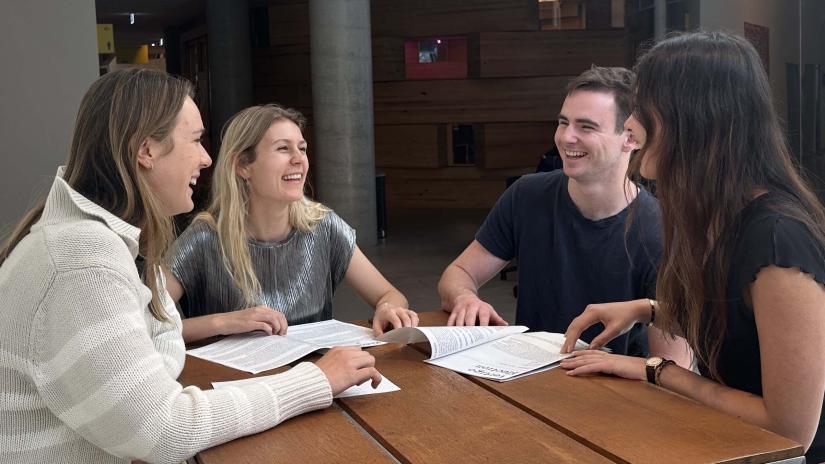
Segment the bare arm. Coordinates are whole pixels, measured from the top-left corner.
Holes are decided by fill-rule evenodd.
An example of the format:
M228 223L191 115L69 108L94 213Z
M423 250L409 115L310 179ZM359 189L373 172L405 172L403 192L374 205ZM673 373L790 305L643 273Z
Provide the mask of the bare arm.
M686 369L691 369L693 358L693 353L685 339L678 336L666 336L662 330L654 326L648 328L648 339L649 351L651 356L658 356L676 362L677 365Z
M408 302L405 296L392 285L386 279L356 245L353 254L345 275L345 279L365 302L375 309L375 314L373 318L373 330L376 335L380 335L388 327L395 328L409 326L418 326L418 317L416 313L408 308Z
M474 325L477 319L481 325L487 325L491 323L497 325L507 324L495 311L491 306L478 298L478 288L498 273L508 263L486 250L478 241L475 240L445 269L438 284L438 291L441 298L442 308L451 313L448 325Z
M276 334L282 335L286 334L288 325L285 316L281 312L265 306L257 306L241 310L182 319L182 334L185 344L215 336L249 332L259 330L271 335ZM178 302L185 292L180 282L169 269L162 266L167 291L174 302Z
M799 442L807 449L811 444L817 429L825 391L825 289L808 275L794 268L789 269L771 266L761 269L750 289L760 346L763 397L725 386L679 367L669 366L661 370L660 381L664 387L731 415ZM574 375L601 372L637 379L645 379L644 359L610 355L595 351L580 352L573 358L562 363Z

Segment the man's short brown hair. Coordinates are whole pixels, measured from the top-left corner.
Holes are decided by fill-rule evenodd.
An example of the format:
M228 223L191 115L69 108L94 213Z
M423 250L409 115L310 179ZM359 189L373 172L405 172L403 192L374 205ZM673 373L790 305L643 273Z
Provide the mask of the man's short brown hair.
M593 65L591 68L570 81L565 89L567 96L577 91L582 90L611 93L614 97L616 108L616 120L615 133L621 133L624 129L624 124L632 111L632 93L636 75L631 70L621 67L601 67Z

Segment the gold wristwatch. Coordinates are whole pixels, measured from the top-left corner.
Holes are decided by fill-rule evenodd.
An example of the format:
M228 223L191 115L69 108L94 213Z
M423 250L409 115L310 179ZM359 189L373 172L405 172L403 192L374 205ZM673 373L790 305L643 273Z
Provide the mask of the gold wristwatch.
M657 356L655 356L647 359L645 363L646 369L646 376L648 382L656 385L660 385L659 380L660 373L662 369L666 366L670 364L676 364L671 360L667 360Z

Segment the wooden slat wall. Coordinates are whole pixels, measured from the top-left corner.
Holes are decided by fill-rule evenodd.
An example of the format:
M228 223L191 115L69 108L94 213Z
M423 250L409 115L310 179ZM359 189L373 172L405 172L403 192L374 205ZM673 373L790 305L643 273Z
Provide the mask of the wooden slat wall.
M277 82L259 83L254 89L256 103L277 103L300 110L305 116L311 117L312 111L312 103L311 84L308 80L307 82L298 84L281 83Z
M376 168L385 172L388 208L416 207L463 208L490 208L504 189L506 177L534 171L540 156L553 145L554 120L563 102L565 83L594 63L604 66L628 65L632 59L625 30L610 29L610 0L587 0L587 31L539 31L538 0L371 0ZM278 102L304 112L311 121L312 111L308 0L269 0L270 48L255 51L253 74L256 103ZM468 79L406 81L405 77L404 40L438 36L466 36L468 48ZM450 124L475 124L477 167L448 167L449 138L447 132Z
M310 41L309 36L309 11L308 0L269 0L269 35L270 45L274 46L299 43L308 45Z
M539 123L518 123L486 124L484 130L484 144L482 166L487 169L530 167L534 168L538 165L541 155L548 151L554 144L554 134L557 124L550 122L543 122Z
M374 83L375 124L465 123L540 121L554 120L563 100L567 76L485 79L439 80L387 82Z
M480 61L480 77L552 76L575 76L588 69L593 63L603 66L623 66L626 62L626 33L622 30L596 31L483 32L479 37Z
M253 90L255 103L277 103L297 109L310 118L312 113L311 76L309 30L309 12L307 0L269 0L269 48L253 50Z
M309 48L308 44L295 44L253 50L253 81L259 86L278 84L299 84L306 83L311 71Z
M376 166L382 167L405 168L438 168L446 166L446 142L445 125L376 125L374 134L375 140L375 158Z
M374 36L398 36L411 38L432 35L458 35L488 31L537 30L539 26L538 17L538 4L536 0L419 0L415 1L403 0L373 0L371 5L372 17L372 30Z
M399 37L373 37L372 44L373 66L373 79L375 82L386 81L399 81L405 79L404 46L404 39Z
M421 169L383 169L386 175L386 197L388 209L411 208L426 206L436 208L489 208L503 191L506 185L505 178L482 178L475 167L465 168ZM464 170L463 174L455 174L454 169Z

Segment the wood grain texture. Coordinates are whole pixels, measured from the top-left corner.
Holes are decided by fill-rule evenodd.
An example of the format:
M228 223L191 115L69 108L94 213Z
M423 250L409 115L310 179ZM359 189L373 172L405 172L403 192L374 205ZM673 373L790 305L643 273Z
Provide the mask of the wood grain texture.
M374 82L385 81L396 81L405 79L405 62L404 39L400 37L378 36L373 36L372 42L373 78Z
M374 125L375 149L375 162L377 168L438 168L446 165L446 148L445 126L432 124L425 125Z
M371 6L373 35L384 36L420 37L431 35L456 35L487 31L537 30L539 26L538 21L538 4L536 0L426 0L410 1L388 0L373 0Z
M375 124L475 123L496 122L554 121L565 96L565 86L570 76L545 77L443 80L421 81L379 82L374 83Z
M383 168L386 178L387 205L389 209L415 207L425 203L430 207L451 208L465 208L488 209L492 207L506 187L506 181L508 177L520 175L534 171L535 167L515 168L488 170L470 166L468 167L446 167L435 169L401 168Z
M548 151L554 144L554 133L557 125L552 122L542 122L538 123L489 123L484 126L484 144L482 166L486 169L496 169L514 167L526 167L535 169L539 162L542 154Z
M412 346L388 345L370 348L379 370L402 389L397 392L335 400L342 410L334 407L296 417L266 432L231 442L198 454L200 463L293 462L392 462L387 452L403 463L478 462L546 462L697 463L701 462L760 463L802 456L802 447L791 441L647 383L600 375L574 378L557 369L510 382L498 383L465 376L424 363L426 348L421 344ZM250 377L245 373L188 356L180 382L207 387L212 380L228 380ZM421 326L445 325L449 314L442 311L419 312ZM355 322L367 326L368 321Z
M770 462L802 455L802 448L793 441L751 425L663 389L642 382L601 375L586 377L570 377L560 368L521 379L503 383L475 379L492 391L573 435L597 449L605 450L627 462L640 463L678 462L683 463L707 463L711 462L742 463Z
M424 355L410 347L397 345L388 345L369 349L376 357L376 368L400 387L400 391L380 395L346 398L339 400L342 406L380 442L396 456L403 456L402 462L420 463L491 462L538 463L611 462L519 409L495 396L456 373L424 363Z
M802 448L793 441L746 423L734 417L717 411L664 389L642 382L601 375L582 377L570 377L560 368L516 380L502 383L470 377L473 381L540 418L589 446L621 461L637 463L660 463L664 462L697 463L719 462L732 463L762 463L802 456ZM421 326L445 325L450 313L442 311L419 312Z
M269 41L271 46L290 44L304 44L308 45L310 41L309 36L310 25L309 22L309 9L308 0L269 0L268 4L269 22Z
M277 462L301 464L320 462L331 463L373 462L378 463L393 463L393 459L374 441L363 433L340 409L333 407L295 417L261 433L237 439L222 445L203 451L197 455L198 462L203 464L224 463L246 463ZM203 389L211 389L211 382L245 379L253 376L247 373L187 355L184 369L179 379L182 385L195 385ZM261 373L255 376L271 375L288 369L280 368Z
M480 77L550 76L575 76L588 69L593 64L601 66L630 66L627 57L627 33L623 30L591 31L578 31L493 32L484 32L479 35L480 65Z

